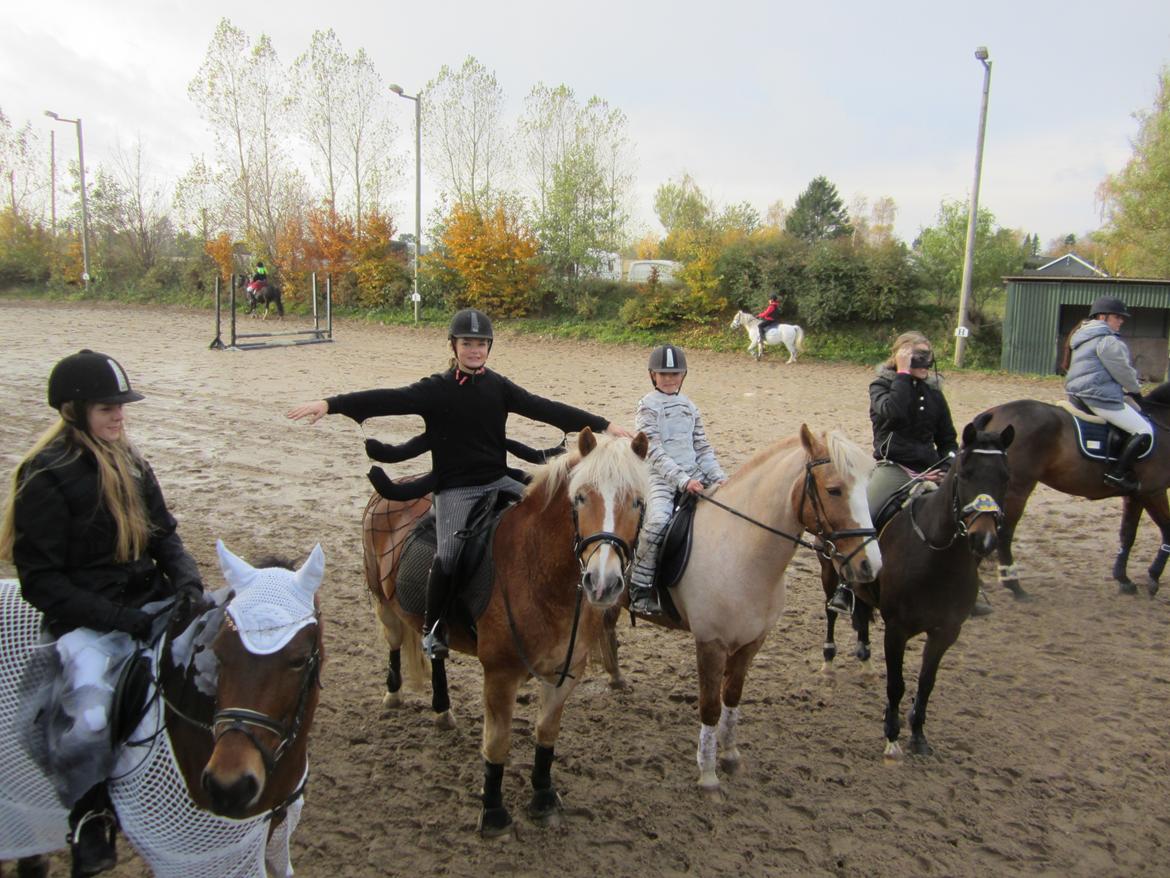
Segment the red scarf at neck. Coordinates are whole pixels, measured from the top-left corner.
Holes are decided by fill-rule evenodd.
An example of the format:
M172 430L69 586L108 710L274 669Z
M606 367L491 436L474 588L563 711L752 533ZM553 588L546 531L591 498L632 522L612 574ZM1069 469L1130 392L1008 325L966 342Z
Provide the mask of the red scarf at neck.
M459 385L462 385L475 376L484 374L486 370L486 367L481 367L477 370L473 372L465 372L457 365L455 368L455 379Z

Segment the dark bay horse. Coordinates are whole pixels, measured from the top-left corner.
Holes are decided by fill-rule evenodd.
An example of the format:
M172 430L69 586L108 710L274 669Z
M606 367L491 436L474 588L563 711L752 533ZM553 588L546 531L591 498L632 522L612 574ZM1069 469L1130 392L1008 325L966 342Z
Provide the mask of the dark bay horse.
M1018 400L991 408L988 429L1001 430L1009 425L1015 426L1016 440L1010 456L1011 474L998 550L999 581L1018 597L1025 597L1013 559L1012 540L1030 495L1039 481L1063 493L1095 500L1122 495L1103 481L1106 463L1085 458L1078 450L1073 414L1061 407L1034 400ZM1161 530L1161 546L1147 572L1149 594L1155 594L1170 551L1170 509L1166 492L1170 482L1170 383L1163 383L1142 398L1141 407L1153 424L1155 444L1151 453L1134 467L1142 487L1139 493L1124 496L1119 549L1111 574L1126 594L1137 589L1128 577L1127 564L1143 509Z
M283 875L290 872L288 842L300 816L307 769L308 736L318 698L323 637L315 596L324 574L324 556L318 546L300 570L252 568L218 544L218 552L228 588L207 595L208 604L190 612L176 611L164 635L150 653L149 671L140 677L147 694L141 717L118 752L109 790L122 831L156 875ZM67 817L50 783L17 742L14 715L0 710L0 736L6 757L0 766L0 817L11 807L29 815L22 826L0 819L0 826L17 833L0 839L0 858L26 857L64 847ZM23 667L10 661L20 651L31 652L38 640L40 614L20 600L18 583L0 587L6 661L0 663L0 684L6 695L18 684ZM42 875L23 862L21 874Z
M978 563L995 549L1002 507L1010 483L1006 449L1013 444L1014 429L1010 424L1000 432L986 430L991 419L985 412L964 428L960 452L937 490L923 494L906 504L882 529L879 538L883 567L875 583L854 585L857 602L853 619L860 643L859 657L868 660L869 625L874 609L879 609L885 625L884 646L887 675L887 702L884 725L886 740L885 757L890 760L901 758L899 705L905 692L903 665L907 641L919 634L926 633L916 696L909 717L912 754L931 753L924 731L928 703L942 657L958 637L965 620L970 616L979 588ZM827 600L838 585L837 570L822 561L822 580ZM828 623L825 653L826 668L831 668L835 613L827 610Z
M838 432L815 434L803 423L799 432L759 452L696 508L690 562L670 596L682 619L677 625L666 616L651 617L651 622L692 632L697 650L700 727L698 741L699 787L715 799L721 794L716 765L733 774L742 766L736 733L744 683L753 660L785 607L785 572L805 531L813 534L818 547L849 582L860 583L872 579L882 567L865 499L868 476L873 464L870 454ZM615 613L600 647L612 679L617 677Z
M239 285L245 294L247 314L254 316L259 305L264 305L263 319L267 318L270 306L274 306L279 319L283 319L284 315L281 289L270 280L262 283L250 281L246 275L239 275Z
M519 686L532 676L540 681L533 788L527 814L538 823L547 822L558 811L560 801L550 774L565 702L584 674L590 644L597 638L605 609L616 604L626 591L626 577L640 527L648 486L645 462L648 441L642 433L631 441L596 437L587 429L580 432L575 450L538 469L522 500L504 514L493 539L494 580L486 609L477 621L475 634L462 625L450 624L451 648L478 658L483 670L484 727L482 748L485 771L479 829L485 837L510 832L512 820L502 798L502 778L510 747L512 716ZM366 578L390 652L386 705L399 705L400 669L405 666L409 679L427 666L420 649L421 617L405 610L397 598L396 579L406 537L430 505L430 497L406 502L373 496L363 517L363 542ZM445 688L444 661L432 664L436 721L442 728L454 726Z

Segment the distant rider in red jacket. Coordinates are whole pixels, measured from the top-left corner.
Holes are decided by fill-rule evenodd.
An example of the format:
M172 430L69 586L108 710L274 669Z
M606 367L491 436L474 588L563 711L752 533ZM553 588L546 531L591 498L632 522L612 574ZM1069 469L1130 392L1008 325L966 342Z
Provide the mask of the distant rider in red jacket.
M769 296L769 305L761 312L757 316L761 321L758 328L761 346L765 343L765 333L772 327L780 322L780 313L779 298L778 294L774 293Z

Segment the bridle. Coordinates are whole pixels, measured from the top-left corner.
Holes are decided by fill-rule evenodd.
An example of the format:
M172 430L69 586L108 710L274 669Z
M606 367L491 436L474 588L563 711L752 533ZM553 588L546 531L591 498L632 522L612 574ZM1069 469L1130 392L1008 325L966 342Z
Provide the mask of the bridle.
M981 515L993 515L997 531L1004 519L1004 513L996 500L987 493L980 493L960 507L960 484L962 480L960 471L956 470L953 479L952 521L954 526L950 539L942 545L933 544L919 525L914 514L914 504L923 498L921 494L909 503L909 518L915 534L932 550L940 551L950 548L959 537L969 537L971 528ZM969 453L1006 456L1006 452L1001 449L992 449L972 448Z
M244 735L258 751L269 774L295 740L303 724L310 694L314 687L320 687L320 669L321 655L319 643L315 637L313 650L306 662L302 674L296 706L289 721L275 719L267 714L246 708L233 707L221 708L214 713L210 727L213 741L217 743L228 732L238 732ZM279 741L271 750L256 735L253 729L261 729L275 735ZM224 624L231 630L238 632L238 628L230 614L225 614ZM319 626L319 615L315 614L312 625Z

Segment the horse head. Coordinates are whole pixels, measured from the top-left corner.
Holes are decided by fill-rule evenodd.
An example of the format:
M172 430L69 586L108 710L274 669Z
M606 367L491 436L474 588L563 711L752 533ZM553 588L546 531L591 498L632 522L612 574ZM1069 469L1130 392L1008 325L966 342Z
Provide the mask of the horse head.
M575 528L575 553L581 568L581 586L587 599L596 606L606 608L615 604L624 592L644 514L649 487L645 458L648 451L648 438L641 432L631 441L604 438L600 440L587 428L578 435L577 454L569 479L568 489Z
M868 477L873 467L872 457L837 430L818 437L803 423L800 432L801 443L807 455L806 472L800 503L800 523L808 531L818 537L823 556L831 560L843 581L852 583L873 581L881 570L882 560L867 502Z
M736 329L741 327L747 325L746 320L750 315L740 309L736 314L732 320L729 329Z
M306 742L302 732L310 725L317 703L322 652L322 634L316 595L324 574L324 554L318 544L298 571L275 567L256 569L231 553L220 540L217 549L224 577L234 594L227 601L225 618L211 645L218 664L218 682L211 728L214 745L200 780L214 813L237 818L251 813L261 801L269 780L278 772L298 772L292 783L300 781Z
M1009 485L1009 474L1006 450L1014 439L1014 427L1009 425L999 432L984 430L992 416L988 413L983 413L965 427L962 436L962 446L947 478L954 495L953 507L958 534L966 534L969 548L978 556L985 557L997 547L999 527L1003 517L1002 507Z

